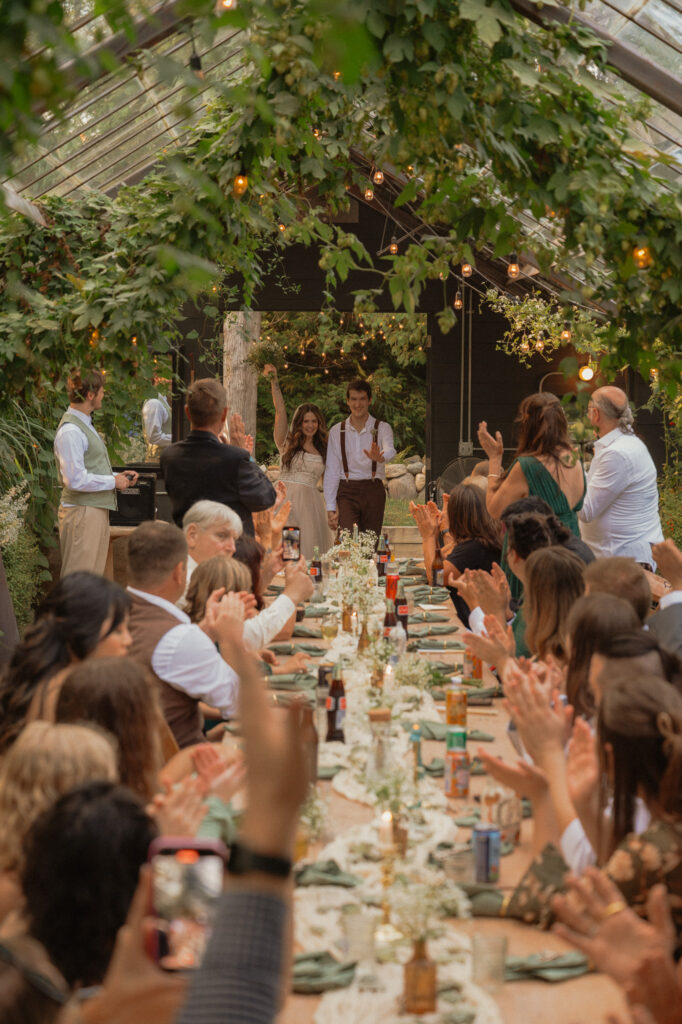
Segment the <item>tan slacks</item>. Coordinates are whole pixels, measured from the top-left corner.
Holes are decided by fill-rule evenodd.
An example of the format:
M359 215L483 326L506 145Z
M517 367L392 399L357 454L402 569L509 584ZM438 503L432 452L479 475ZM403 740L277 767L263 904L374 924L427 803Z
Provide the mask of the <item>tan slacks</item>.
M74 571L86 570L99 574L104 574L109 544L109 510L87 506L60 506L58 512L59 537L62 563L61 568L61 578Z

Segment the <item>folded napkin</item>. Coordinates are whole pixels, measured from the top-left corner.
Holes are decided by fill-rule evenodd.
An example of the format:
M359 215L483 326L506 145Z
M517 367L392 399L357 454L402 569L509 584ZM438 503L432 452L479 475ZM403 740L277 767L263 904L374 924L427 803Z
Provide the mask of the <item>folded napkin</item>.
M316 953L303 953L295 956L292 973L292 988L294 992L302 994L318 994L334 989L347 987L352 983L355 972L355 963L340 963L326 951Z
M474 706L489 706L492 702L492 698L498 696L498 686L482 687L479 689L473 689L472 692L467 694L467 700L469 705ZM430 689L431 697L437 702L444 702L446 699L446 689L436 687Z
M420 720L421 739L426 740L445 741L447 727L446 723L441 722L423 721ZM481 731L477 729L470 729L467 733L467 740L479 742L492 742L494 739L493 735ZM412 730L413 723L402 721L401 726L406 730Z
M423 765L425 772L430 776L435 778L444 776L444 772L445 762L443 758L435 757L429 763ZM478 776L486 774L486 771L478 758L473 758L470 765L470 774L473 776Z
M339 765L318 765L317 776L318 780L331 780L338 772L342 770L343 766Z
M292 674L288 673L286 674L274 674L268 678L269 688L277 690L287 690L291 691L300 690L311 690L316 688L317 684L317 675L305 673L298 673Z
M407 586L406 588L411 594L417 603L441 604L450 600L450 594L446 588L438 587L432 587L421 584L414 586Z
M467 740L470 742L492 742L495 740L493 735L478 729L469 729L467 733Z
M304 618L316 618L324 616L331 613L332 609L323 605L316 604L312 604L305 607Z
M230 803L226 803L215 795L209 795L206 801L208 808L196 835L200 838L220 840L230 847L237 837L237 827L236 816Z
M321 656L326 653L325 649L312 644L285 642L279 642L269 645L269 650L279 655L291 655L298 652L301 652L313 657Z
M352 888L361 883L362 879L341 869L335 860L326 860L312 863L301 868L294 873L295 882L296 886L328 885Z
M457 627L453 624L433 624L419 625L409 628L408 633L409 637L419 637L444 635L453 633L457 631Z
M428 637L421 639L413 639L408 641L408 650L413 651L417 650L434 651L444 651L448 650L459 651L464 650L464 643L455 639L439 639Z
M285 588L285 584L275 583L271 583L268 587L266 591L267 594L278 594L282 593Z
M548 982L558 982L577 977L589 972L590 969L585 955L576 951L572 951L564 954L544 954L540 953L532 954L526 957L513 956L506 959L505 980L510 981L536 979Z
M322 638L322 633L319 628L307 626L302 623L296 623L293 630L293 636L297 637Z
M473 828L480 820L480 810L475 809L470 813L456 818L454 823L459 827L466 828Z
M408 615L408 624L423 622L437 623L449 621L447 616L435 611L417 610Z

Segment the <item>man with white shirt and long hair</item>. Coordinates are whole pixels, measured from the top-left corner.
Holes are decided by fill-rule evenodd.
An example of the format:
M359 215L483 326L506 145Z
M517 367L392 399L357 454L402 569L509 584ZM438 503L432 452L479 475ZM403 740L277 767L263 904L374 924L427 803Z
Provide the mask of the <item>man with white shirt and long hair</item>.
M329 436L324 481L324 493L330 530L351 529L357 524L360 531L373 531L377 537L381 534L386 497L384 485L385 466L396 454L391 426L370 415L369 408L372 392L368 382L358 379L347 385L347 400L351 416L332 427Z
M634 433L632 412L625 392L614 386L605 386L594 391L588 405L588 417L598 436L595 445L595 454L587 476L587 487L583 507L579 514L581 536L597 557L618 556L630 557L648 569L654 564L650 546L663 540L658 508L658 495L655 465L645 445Z
M105 443L93 424L92 414L101 408L104 396L104 376L98 369L72 371L67 381L69 408L62 417L55 436L54 448L60 483L62 487L58 518L62 564L61 577L75 571L84 570L102 574L105 567L109 543L109 511L117 509L115 490L125 490L137 481L138 473L131 471L113 474Z

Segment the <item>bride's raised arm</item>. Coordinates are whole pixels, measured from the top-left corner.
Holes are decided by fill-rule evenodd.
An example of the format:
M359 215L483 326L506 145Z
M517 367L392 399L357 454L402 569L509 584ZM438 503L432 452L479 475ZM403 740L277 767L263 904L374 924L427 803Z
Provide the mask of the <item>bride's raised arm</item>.
M275 412L274 439L280 453L284 447L288 430L288 421L286 409L284 401L278 381L277 370L275 366L271 364L266 364L263 369L263 374L270 382L273 401Z

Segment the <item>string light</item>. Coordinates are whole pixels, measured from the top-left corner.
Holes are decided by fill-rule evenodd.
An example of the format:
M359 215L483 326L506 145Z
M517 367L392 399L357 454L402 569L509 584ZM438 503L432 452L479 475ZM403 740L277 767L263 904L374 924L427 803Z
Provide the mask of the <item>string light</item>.
M318 128L314 128L312 133L316 139L320 139L321 134L320 130Z
M373 172L373 180L376 185L381 185L384 180L384 175L382 170L378 169Z
M137 337L135 336L133 336L131 340L131 344L134 346L137 346Z
M543 335L540 335L537 340L535 344L535 350L540 353L544 351L545 345L544 339Z
M286 230L286 226L284 223L280 222L278 226L281 233L284 233Z
M371 202L374 198L374 192L372 188L368 186L364 191L364 197L366 201Z
M510 261L507 268L507 276L512 279L518 278L520 274L520 269L518 261L518 257L516 253L510 253Z
M341 71L334 71L333 73L333 77L335 81L337 81L341 79L342 75Z
M227 10L235 10L238 5L238 0L219 0L219 5L222 9Z
M245 174L241 173L235 177L233 185L233 195L238 198L244 195L248 188L248 178Z
M566 343L571 342L572 334L570 322L564 322L563 329L560 336L561 340Z
M463 307L463 299L462 294L459 289L456 293L453 305L456 310L461 310Z
M472 276L473 272L473 266L468 262L466 261L461 264L461 273L463 277L468 278Z
M645 245L637 245L633 250L633 258L638 269L642 270L648 268L652 265L653 261L649 247Z
M411 165L407 165L407 169L406 167L407 172L411 174L414 170L414 166L410 164Z
M398 253L398 243L395 234L391 239L389 247L389 252L394 255Z
M529 344L525 339L520 345L520 351L527 354L529 352L529 348L530 348Z
M592 380L594 376L594 369L588 364L584 364L586 365L581 366L578 372L578 375L581 380L585 382L588 382Z

